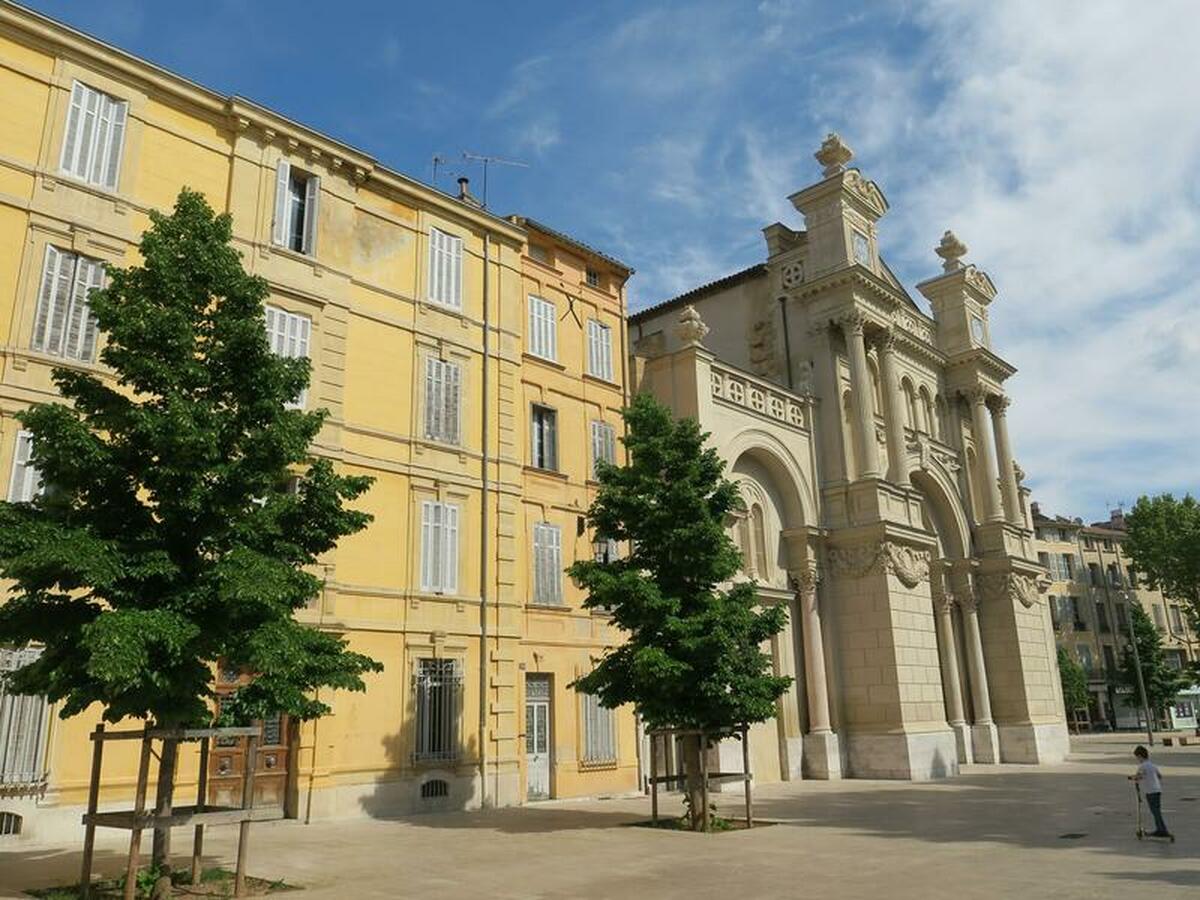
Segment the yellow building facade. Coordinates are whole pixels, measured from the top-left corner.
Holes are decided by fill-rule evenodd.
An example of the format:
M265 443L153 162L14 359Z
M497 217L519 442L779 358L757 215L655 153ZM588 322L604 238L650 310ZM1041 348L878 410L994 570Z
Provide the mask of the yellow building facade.
M276 352L312 359L312 381L302 403L331 413L313 448L346 472L376 479L360 503L375 521L321 560L325 589L302 620L344 634L351 647L384 663L364 693L323 696L334 712L316 723L268 722L273 797L293 818L384 815L631 790L637 783L637 734L631 711L606 711L568 686L619 638L606 617L581 609L582 594L563 572L573 561L616 549L596 546L584 523L596 454L619 461L620 409L625 401L625 282L632 271L617 261L537 222L488 214L464 191L454 198L383 166L366 154L240 98L220 95L33 13L0 1L0 278L0 486L11 500L28 499L39 487L16 414L31 404L55 400L51 367L71 365L111 377L96 360L104 339L88 322L85 295L103 279L101 264L132 265L151 209L170 210L181 187L199 190L216 210L229 212L245 266L272 286L265 325ZM63 722L41 699L0 695L9 737L0 747L0 812L14 813L28 838L74 834L86 787L96 710ZM106 758L103 802L126 804L136 767L131 748L116 744ZM12 668L37 648L6 648L0 663ZM195 757L184 754L180 768L184 796L195 773ZM230 747L216 771L235 776L241 756Z

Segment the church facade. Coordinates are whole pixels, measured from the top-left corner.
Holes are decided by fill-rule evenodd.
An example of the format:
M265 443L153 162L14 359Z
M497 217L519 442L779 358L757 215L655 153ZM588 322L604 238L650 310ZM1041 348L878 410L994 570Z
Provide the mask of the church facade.
M1016 370L991 347L988 319L996 288L986 273L962 260L967 248L947 231L936 250L943 270L917 285L933 315L917 304L878 254L878 226L889 205L877 185L849 165L853 153L835 134L816 153L824 178L789 198L804 220L800 231L779 222L765 227L766 261L634 315L629 320L633 389L650 391L680 415L694 416L711 435L746 503L730 526L763 603L787 605L790 625L770 646L776 671L796 679L773 721L752 730L752 763L756 780L856 777L923 779L955 775L961 763L1037 763L1063 760L1068 744L1043 567L1037 562L1028 499L1007 431L1005 382Z

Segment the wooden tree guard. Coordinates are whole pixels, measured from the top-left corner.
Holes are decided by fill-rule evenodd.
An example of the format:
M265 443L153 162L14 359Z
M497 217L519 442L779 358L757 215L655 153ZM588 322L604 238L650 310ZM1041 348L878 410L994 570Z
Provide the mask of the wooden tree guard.
M235 880L235 896L244 896L249 827L252 822L280 819L284 816L281 808L255 808L254 781L261 726L190 729L149 729L109 732L101 722L90 736L94 744L87 812L83 817L85 835L80 882L81 897L87 900L91 894L91 877L96 827L107 827L130 830L130 841L124 890L124 900L133 900L136 889L136 876L140 860L140 843L142 832L147 829L193 825L194 833L190 875L193 884L200 883L204 825L235 824L240 825ZM195 806L171 808L165 805L153 812L145 811L150 762L154 740L175 742L200 741L201 746L197 801ZM134 739L142 742L133 810L98 813L104 741ZM247 738L248 743L243 775L241 807L208 807L206 801L210 749L213 740L228 737Z
M744 784L744 793L747 828L753 828L752 803L752 776L749 761L748 736L749 724L743 723L729 730L713 733L698 729L681 729L669 728L649 730L651 767L649 782L651 789L652 820L656 825L658 821L658 784L685 781L685 775L658 775L658 738L696 736L700 740L701 789L703 812L703 831L709 831L708 799L710 779L741 779ZM738 733L742 746L743 772L709 772L707 751L709 737L720 739Z

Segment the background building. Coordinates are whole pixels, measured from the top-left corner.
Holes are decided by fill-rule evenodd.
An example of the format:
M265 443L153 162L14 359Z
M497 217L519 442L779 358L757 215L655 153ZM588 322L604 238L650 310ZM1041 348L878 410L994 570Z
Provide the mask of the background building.
M10 3L0 2L0 410L0 483L11 500L30 499L40 488L16 414L31 403L53 400L52 366L78 367L108 378L96 355L104 342L87 313L87 291L103 283L103 264L130 265L151 209L169 210L184 185L200 191L217 211L229 211L245 267L271 284L265 327L277 352L313 360L312 382L301 404L331 411L313 450L376 482L360 502L375 522L322 559L323 594L301 619L344 634L352 647L384 663L364 694L332 694L333 715L316 723L267 722L262 801L282 803L290 816L375 815L629 789L636 784L636 726L628 709L610 713L566 687L616 637L605 616L579 610L581 596L561 569L596 550L581 523L593 490L589 469L596 452L617 459L618 410L624 403L625 265L534 222L492 216L464 191L454 198L385 167L362 152L241 98L223 96ZM27 837L78 830L98 709L64 722L40 699L0 694L0 811L19 815ZM125 806L135 770L132 745L106 752L104 800ZM213 801L228 800L237 789L242 750L228 746L214 756ZM0 667L14 668L38 648L0 649ZM196 761L185 753L180 766L185 796ZM233 690L246 673L220 672L219 686Z
M1118 686L1118 671L1129 643L1130 606L1137 603L1147 614L1159 632L1168 662L1178 670L1200 659L1200 641L1180 603L1170 601L1140 578L1122 548L1127 532L1122 510L1113 511L1108 521L1085 525L1082 520L1043 514L1036 503L1032 505L1038 560L1051 572L1050 601L1056 640L1073 655L1088 675L1090 698L1088 708L1068 711L1076 727L1093 729L1144 728L1144 716L1132 693ZM1179 696L1169 712L1169 728L1196 728L1200 688L1194 686Z

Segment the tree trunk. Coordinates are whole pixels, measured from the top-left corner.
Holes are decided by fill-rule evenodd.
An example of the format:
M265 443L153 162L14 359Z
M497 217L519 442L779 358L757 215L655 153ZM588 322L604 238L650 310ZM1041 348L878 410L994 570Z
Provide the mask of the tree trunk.
M178 753L178 741L173 739L163 740L156 792L156 803L155 812L157 816L170 815L172 809ZM152 865L162 872L169 872L170 846L170 828L154 828L152 851Z
M682 741L685 778L684 789L690 814L690 828L694 831L702 831L708 810L704 808L703 788L701 768L702 739L700 735L686 735Z

